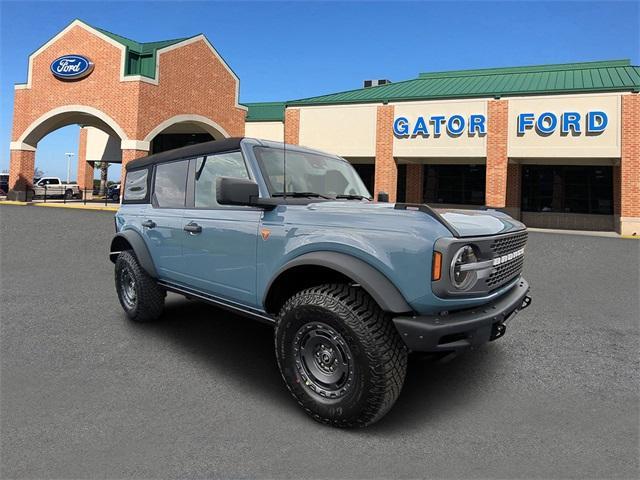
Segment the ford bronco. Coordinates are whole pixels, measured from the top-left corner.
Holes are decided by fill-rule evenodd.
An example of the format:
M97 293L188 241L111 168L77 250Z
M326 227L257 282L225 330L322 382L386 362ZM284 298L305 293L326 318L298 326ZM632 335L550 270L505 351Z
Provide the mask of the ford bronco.
M528 283L521 277L527 233L523 224L498 211L435 210L426 205L374 202L351 164L340 157L297 146L247 138L234 138L189 146L131 161L127 166L122 204L115 217L116 234L111 243L110 258L115 264L115 282L118 298L128 317L139 322L156 320L161 315L166 292L175 292L275 325L275 355L285 384L302 408L316 420L340 427L366 426L378 420L392 407L403 385L409 351L454 355L503 336L508 321L530 303Z

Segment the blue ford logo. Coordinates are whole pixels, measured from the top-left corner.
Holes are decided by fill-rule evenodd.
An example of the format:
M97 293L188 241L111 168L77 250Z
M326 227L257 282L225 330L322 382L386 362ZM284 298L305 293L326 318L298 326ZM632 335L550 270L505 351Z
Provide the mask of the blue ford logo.
M79 55L65 55L54 60L51 64L50 68L53 75L60 79L69 80L73 80L82 78L90 74L94 67L94 64L86 57Z

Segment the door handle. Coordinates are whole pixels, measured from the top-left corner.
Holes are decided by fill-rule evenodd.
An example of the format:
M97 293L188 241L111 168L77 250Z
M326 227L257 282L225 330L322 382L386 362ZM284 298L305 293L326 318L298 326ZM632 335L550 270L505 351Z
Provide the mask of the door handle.
M198 234L202 232L202 227L196 223L195 222L191 222L184 226L184 230L188 232L193 235Z
M147 228L152 229L156 227L156 223L151 220L147 220L141 223L142 226Z

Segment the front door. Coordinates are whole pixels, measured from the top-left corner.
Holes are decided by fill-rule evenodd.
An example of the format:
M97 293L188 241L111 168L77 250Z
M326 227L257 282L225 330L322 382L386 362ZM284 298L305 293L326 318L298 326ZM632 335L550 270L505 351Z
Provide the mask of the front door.
M216 198L216 178L222 177L250 178L242 153L238 151L211 155L193 160L193 168L190 177L193 187L193 199L191 207L185 210L183 222L183 243L184 273L190 286L223 299L249 306L257 306L256 291L256 252L258 229L263 210L252 207L218 205Z

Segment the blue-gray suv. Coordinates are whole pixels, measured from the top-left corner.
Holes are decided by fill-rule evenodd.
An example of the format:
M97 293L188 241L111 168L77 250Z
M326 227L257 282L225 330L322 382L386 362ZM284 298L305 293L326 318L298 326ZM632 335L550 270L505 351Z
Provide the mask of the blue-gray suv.
M131 320L143 322L160 318L167 291L182 294L274 325L276 358L284 381L302 408L316 420L340 427L366 426L378 420L391 408L402 389L409 351L428 352L447 357L503 336L508 320L530 303L528 283L521 277L527 233L523 224L498 211L437 210L421 204L374 202L351 164L337 156L297 146L247 138L234 138L194 145L134 160L128 164L121 207L115 217L116 233L111 244L110 258L115 264L115 284L120 303Z

